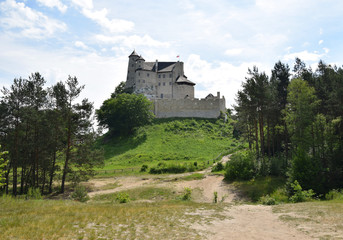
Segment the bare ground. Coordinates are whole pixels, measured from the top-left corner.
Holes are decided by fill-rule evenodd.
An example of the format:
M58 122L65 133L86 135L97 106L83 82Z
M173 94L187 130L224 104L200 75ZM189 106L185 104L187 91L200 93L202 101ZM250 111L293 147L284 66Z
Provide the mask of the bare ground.
M121 177L110 179L97 179L91 180L88 184L95 190L88 194L92 197L98 194L106 194L144 186L170 187L181 193L185 187L192 188L197 195L194 201L212 203L214 198L214 192L218 192L218 200L227 203L232 203L232 206L228 207L222 212L223 218L214 219L209 223L195 223L191 227L204 233L203 239L219 240L224 239L291 239L314 239L289 225L282 222L279 219L277 214L272 213L272 209L270 206L256 205L236 204L244 200L238 193L234 186L223 181L223 176L211 175L210 168L200 172L205 174L205 178L199 180L183 181L172 181L183 176L191 175L189 173L157 177L153 176L149 177ZM117 188L102 190L105 186L116 184ZM230 155L222 157L222 162L229 161ZM200 210L194 214L206 215L206 211Z

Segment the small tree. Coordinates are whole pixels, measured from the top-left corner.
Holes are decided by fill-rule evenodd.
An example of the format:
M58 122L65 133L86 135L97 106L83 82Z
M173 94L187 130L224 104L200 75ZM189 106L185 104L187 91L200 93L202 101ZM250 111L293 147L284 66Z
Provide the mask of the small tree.
M2 153L1 148L1 144L0 147L0 187L4 185L3 182L3 180L5 180L4 176L6 172L6 168L8 161L6 161L3 157L6 153L7 155L7 151L3 151Z
M143 126L150 123L154 116L151 110L152 104L146 97L142 95L138 95L130 94L122 93L124 94L118 94L116 98L112 98L105 100L100 109L96 110L96 116L100 126L108 128L112 133L115 132L122 134L129 134L133 133L134 129L138 127Z

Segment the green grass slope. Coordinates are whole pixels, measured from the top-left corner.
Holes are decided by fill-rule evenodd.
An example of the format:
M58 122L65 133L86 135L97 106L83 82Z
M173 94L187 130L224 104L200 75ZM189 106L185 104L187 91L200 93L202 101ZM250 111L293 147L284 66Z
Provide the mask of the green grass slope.
M134 136L128 137L118 137L110 139L106 136L98 140L98 147L102 147L105 151L105 165L103 169L98 169L99 173L104 172L110 173L113 169L132 169L137 173L143 164L148 165L149 168L157 166L159 163L170 164L190 164L197 165L199 169L210 165L221 154L237 148L240 144L232 138L232 124L229 122L224 123L223 120L193 119L156 119L152 125L147 126L140 128Z

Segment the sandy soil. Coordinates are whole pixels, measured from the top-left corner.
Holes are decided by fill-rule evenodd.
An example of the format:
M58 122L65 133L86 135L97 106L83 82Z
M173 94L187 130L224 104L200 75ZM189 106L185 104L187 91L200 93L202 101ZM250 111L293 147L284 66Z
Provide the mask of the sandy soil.
M202 239L220 240L225 239L236 239L240 240L253 239L312 239L311 237L280 221L277 214L273 214L270 206L254 205L241 204L237 205L233 204L231 207L227 207L222 213L224 218L215 219L208 223L195 223L192 227L206 232ZM215 175L211 174L211 168L201 171L206 177L200 180L182 181L176 180L183 176L190 175L191 173L172 175L157 177L136 177L132 176L124 177L119 177L111 179L97 179L91 180L88 184L94 191L89 193L90 197L100 194L105 194L145 186L168 187L172 188L179 192L183 191L185 187L192 188L194 193L199 192L195 199L197 202L213 202L215 190L218 194L218 201L222 201L228 203L235 203L244 199L240 196L233 185L225 183L222 176ZM110 184L116 184L117 188L101 190ZM223 157L221 161L224 163L230 159L230 155ZM201 209L194 214L207 215Z

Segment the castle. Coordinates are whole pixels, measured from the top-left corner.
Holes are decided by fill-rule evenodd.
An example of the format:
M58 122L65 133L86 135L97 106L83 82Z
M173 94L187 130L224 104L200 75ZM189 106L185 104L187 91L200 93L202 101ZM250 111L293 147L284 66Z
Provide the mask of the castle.
M204 99L194 99L194 83L186 78L184 74L184 66L183 62L160 62L157 60L154 62L146 62L144 58L136 53L135 49L129 56L129 59L127 77L125 85L126 91L138 94L143 94L154 103L154 113L157 118L180 117L190 117L213 118L217 118L220 114L220 112L225 112L226 110L224 97L220 98L220 93L218 92L216 97L210 94Z

